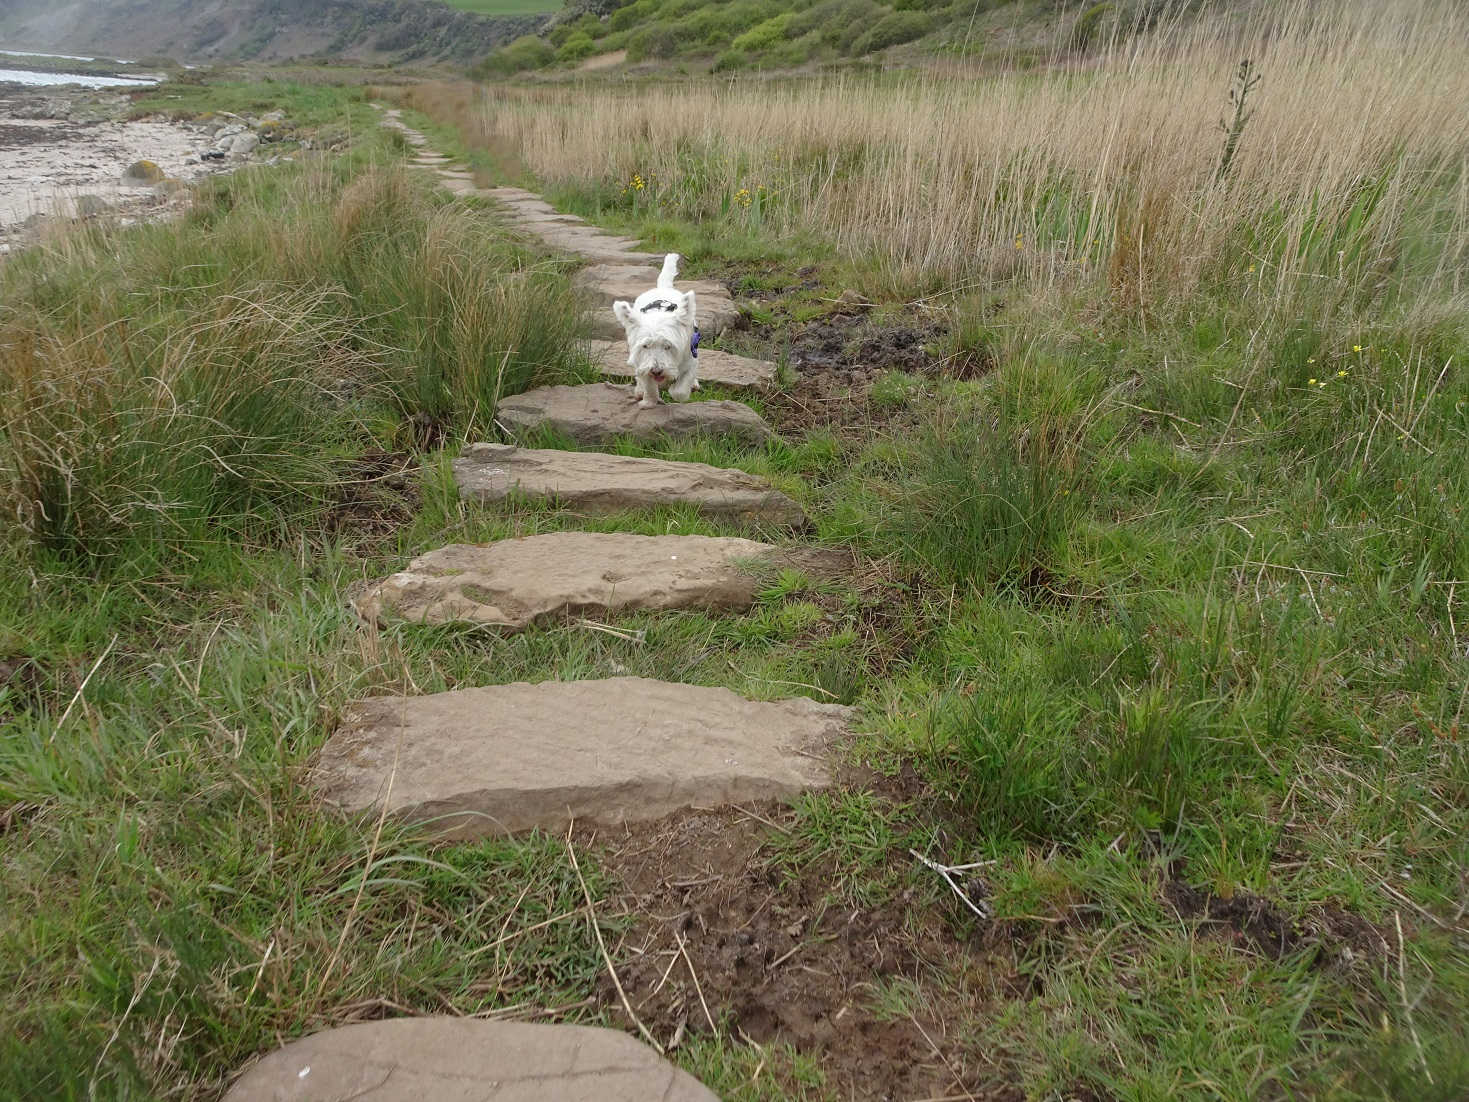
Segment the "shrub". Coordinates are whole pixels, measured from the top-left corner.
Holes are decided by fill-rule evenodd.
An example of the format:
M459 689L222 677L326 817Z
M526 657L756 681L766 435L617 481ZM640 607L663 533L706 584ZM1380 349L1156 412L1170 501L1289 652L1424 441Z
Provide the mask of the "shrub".
M665 59L673 57L678 51L680 43L677 31L670 25L657 22L641 28L631 34L627 41L627 60L633 62L654 59Z
M595 53L597 48L592 39L584 33L578 32L568 38L557 52L557 60L563 62L571 62L578 61Z
M531 34L519 38L508 45L490 54L474 71L475 76L500 75L509 75L522 71L542 68L556 61L556 51L549 42Z
M819 38L815 33L796 39L791 39L777 44L765 54L765 60L768 66L792 68L804 64L810 60L820 45Z
M853 43L851 50L852 55L867 54L914 40L930 32L934 25L933 17L923 11L895 11L886 16Z
M853 42L889 12L873 0L825 0L814 7L798 13L790 28L791 36L798 37L814 32L823 45L837 49L844 53L848 52Z
M711 71L715 73L734 71L748 67L750 60L747 54L737 49L730 49L719 55L712 67Z
M636 2L618 10L612 14L608 22L609 31L630 31L651 18L658 10L659 6L656 0L636 0Z
M734 39L732 44L734 49L749 52L763 51L786 39L789 29L795 18L795 13L787 12L762 22Z

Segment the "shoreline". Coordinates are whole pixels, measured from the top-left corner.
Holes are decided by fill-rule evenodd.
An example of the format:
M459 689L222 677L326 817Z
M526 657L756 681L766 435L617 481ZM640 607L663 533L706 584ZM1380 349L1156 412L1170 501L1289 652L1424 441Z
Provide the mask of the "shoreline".
M38 88L0 83L0 253L9 253L37 235L50 220L113 215L125 223L169 217L188 206L190 189L200 181L257 160L260 138L250 121L222 115L196 121L175 121L159 116L131 120L125 117L134 102L126 93L111 89L87 90L71 87ZM144 168L140 179L124 178L135 165Z

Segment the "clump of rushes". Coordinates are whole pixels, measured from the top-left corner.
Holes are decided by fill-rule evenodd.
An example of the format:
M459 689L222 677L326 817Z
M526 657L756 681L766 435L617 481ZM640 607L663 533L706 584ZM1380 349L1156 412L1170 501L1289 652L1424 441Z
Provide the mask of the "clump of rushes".
M186 221L123 233L80 230L47 250L18 255L0 272L0 516L34 544L73 558L103 561L135 545L182 548L227 532L272 539L323 504L343 460L362 447L422 444L488 425L498 398L572 375L578 307L564 276L543 267L529 268L491 220L470 218L407 173L342 167L239 176L217 183Z

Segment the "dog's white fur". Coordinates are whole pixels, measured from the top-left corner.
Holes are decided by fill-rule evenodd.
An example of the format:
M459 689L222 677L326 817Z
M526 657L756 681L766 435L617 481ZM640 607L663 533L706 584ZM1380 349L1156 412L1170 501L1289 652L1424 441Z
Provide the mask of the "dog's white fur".
M659 385L668 384L670 398L685 402L699 386L697 379L697 360L693 353L692 343L696 322L696 301L694 291L678 292L673 285L680 258L679 254L671 253L666 256L655 287L640 294L634 302L618 301L613 304L614 314L625 329L629 355L628 362L635 372L631 398L639 400L640 408L650 408L660 403Z

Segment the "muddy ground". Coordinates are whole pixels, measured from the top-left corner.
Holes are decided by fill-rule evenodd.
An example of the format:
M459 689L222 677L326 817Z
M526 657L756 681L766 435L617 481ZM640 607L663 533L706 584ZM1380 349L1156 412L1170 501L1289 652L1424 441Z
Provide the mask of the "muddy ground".
M1027 960L1059 951L1069 933L1095 925L1095 908L1081 898L1043 923L998 916L979 923L899 845L880 857L885 885L874 890L871 875L860 888L835 856L797 852L797 812L778 804L686 812L618 834L583 835L576 844L595 848L615 887L598 912L599 923L624 931L607 945L634 1016L662 1045L675 1049L692 1036L718 1034L754 1046L788 1045L818 1064L834 1097L882 1102L939 1098L1007 1102L1025 1097L1003 1055L986 1051L959 1032L1041 992L1045 979ZM1202 937L1224 939L1242 950L1273 959L1302 953L1316 970L1386 959L1392 948L1385 933L1360 917L1334 907L1313 907L1295 920L1267 898L1240 891L1224 899L1186 881L1187 869L1173 868L1157 884L1158 898ZM842 787L876 794L899 826L921 824L940 854L948 847L962 848L919 774L908 768L895 776L848 776ZM614 1019L635 1030L609 972L602 975L596 1001ZM963 884L971 898L984 901L991 891L982 869ZM780 1078L782 1063L772 1057L764 1073Z

